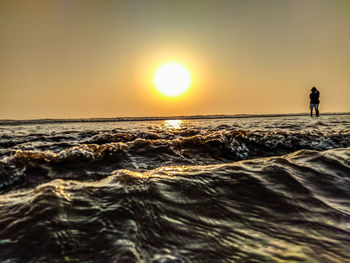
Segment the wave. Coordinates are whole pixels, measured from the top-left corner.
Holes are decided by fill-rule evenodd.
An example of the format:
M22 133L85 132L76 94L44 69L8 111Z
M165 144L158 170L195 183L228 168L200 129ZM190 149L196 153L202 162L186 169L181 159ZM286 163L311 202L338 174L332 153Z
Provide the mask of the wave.
M36 185L56 178L89 181L104 178L112 171L116 169L132 169L140 171L145 171L167 165L196 165L226 163L253 158L277 156L303 149L317 150L350 147L350 131L341 130L324 132L318 131L286 131L280 130L262 131L228 130L226 126L219 126L214 130L205 131L189 128L177 131L139 132L68 132L64 134L43 135L39 134L10 139L6 141L12 145L2 149L3 157L0 161L0 191L5 192L14 189ZM5 138L1 143L5 144Z
M125 169L114 170L101 179L88 182L79 177L74 180L55 179L30 189L24 189L1 195L0 210L0 261L10 262L203 262L350 262L350 147L323 151L301 150L287 155L247 160L231 163L204 165L180 165L164 166L142 172ZM68 163L70 158L85 163L124 151L150 151L150 147L159 148L147 140L136 139L133 144L115 143L114 148L109 144L82 146L58 153L18 153L12 161L23 162L34 167L60 162ZM175 142L183 145L203 145L195 140ZM162 144L157 138L157 143Z

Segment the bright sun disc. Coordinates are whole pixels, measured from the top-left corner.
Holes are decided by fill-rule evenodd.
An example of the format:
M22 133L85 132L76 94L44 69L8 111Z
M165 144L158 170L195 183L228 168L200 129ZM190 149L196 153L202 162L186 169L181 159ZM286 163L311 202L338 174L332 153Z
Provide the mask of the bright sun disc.
M162 94L169 97L174 97L178 96L182 94L190 87L191 83L191 75L187 68L180 64L175 62L169 62L162 65L156 70L153 78L153 82L158 91Z

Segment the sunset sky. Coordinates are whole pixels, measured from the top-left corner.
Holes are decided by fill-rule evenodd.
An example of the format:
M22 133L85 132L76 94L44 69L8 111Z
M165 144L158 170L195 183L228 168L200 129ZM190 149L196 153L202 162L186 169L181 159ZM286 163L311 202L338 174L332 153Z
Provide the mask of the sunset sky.
M142 1L136 0L114 1L64 0L60 1L38 0L0 0L0 119L65 118L178 115L299 113L308 111L310 89L315 85L321 93L320 112L350 112L350 0L260 0L252 1L216 0L158 0ZM157 92L152 83L153 74L160 65L169 61L175 61L185 66L192 74L192 86L183 96L166 98Z

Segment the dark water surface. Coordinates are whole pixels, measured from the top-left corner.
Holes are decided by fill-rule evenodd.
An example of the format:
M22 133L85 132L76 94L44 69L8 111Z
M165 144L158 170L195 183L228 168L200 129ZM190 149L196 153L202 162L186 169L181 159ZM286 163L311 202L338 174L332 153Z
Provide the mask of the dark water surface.
M0 262L350 262L350 115L329 115L314 119L302 116L296 117L253 118L238 119L130 122L64 123L7 125L0 126Z

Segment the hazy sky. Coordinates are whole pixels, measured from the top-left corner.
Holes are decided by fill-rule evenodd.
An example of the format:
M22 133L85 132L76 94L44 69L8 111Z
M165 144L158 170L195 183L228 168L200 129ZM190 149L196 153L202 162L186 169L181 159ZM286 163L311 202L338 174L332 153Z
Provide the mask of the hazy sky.
M0 119L105 117L213 114L296 113L308 111L308 95L313 85L321 91L320 112L350 112L350 0L239 0L207 0L110 1L66 0L62 1L36 0L0 0ZM185 65L193 73L193 86L183 97L169 99L160 96L152 85L152 75L159 64L170 60L175 60Z

